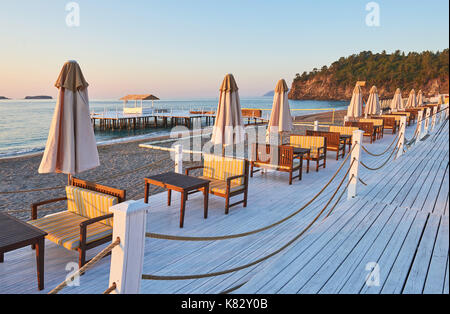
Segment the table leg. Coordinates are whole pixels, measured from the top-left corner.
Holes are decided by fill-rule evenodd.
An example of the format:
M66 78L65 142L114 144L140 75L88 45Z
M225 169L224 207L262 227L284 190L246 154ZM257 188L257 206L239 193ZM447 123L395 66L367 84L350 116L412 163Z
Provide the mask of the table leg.
M310 153L308 153L307 164L307 173L309 173L310 165Z
M171 191L172 192L169 188L168 190L168 206L171 206L171 193L172 195Z
M208 204L209 188L209 184L205 186L203 190L204 198L204 218L207 219L208 213Z
M147 183L145 183L145 191L144 202L147 203L148 203L149 186L149 184Z
M187 194L184 190L184 192L182 192L181 200L181 204L180 221L180 228L183 228L184 222L185 208L186 206Z
M44 257L45 241L44 237L42 237L37 240L36 247L36 257L37 271L38 289L43 291L44 287Z
M302 176L303 160L303 155L301 155L300 158L300 162L299 177L299 181L302 180Z

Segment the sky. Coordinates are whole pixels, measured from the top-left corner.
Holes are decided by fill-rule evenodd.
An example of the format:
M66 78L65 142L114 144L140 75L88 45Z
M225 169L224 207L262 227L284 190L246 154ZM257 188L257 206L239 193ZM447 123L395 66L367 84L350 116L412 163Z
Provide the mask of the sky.
M163 99L198 98L216 97L225 73L234 73L242 97L260 96L273 89L278 79L285 78L289 86L296 74L329 65L341 57L369 50L376 52L442 50L449 47L449 0L375 0L379 8L379 25L366 25L367 15L372 18L376 12L367 0L226 0L78 0L79 14L79 25L68 27L67 18L73 25L74 10L65 8L72 1L58 0L0 0L0 95L12 98L23 98L28 95L57 95L54 83L64 62L77 59L89 84L90 99L116 99L126 94L151 93Z

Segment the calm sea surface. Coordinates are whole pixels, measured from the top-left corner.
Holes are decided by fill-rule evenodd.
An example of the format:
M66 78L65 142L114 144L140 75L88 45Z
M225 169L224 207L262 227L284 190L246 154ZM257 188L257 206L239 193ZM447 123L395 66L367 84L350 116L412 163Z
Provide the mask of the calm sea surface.
M0 100L0 158L22 155L37 152L44 150L56 100ZM162 100L154 103L155 108L165 108L179 110L198 110L203 109L216 110L218 99L210 99ZM132 130L108 132L95 130L98 143L117 141L118 139L168 134L169 130L160 128L156 129L149 128L144 130ZM336 101L294 101L290 100L291 109L322 109L329 108L344 109L347 103ZM115 100L90 100L90 111L99 112L121 110L122 102ZM259 98L241 98L241 108L265 108L270 109L272 105L272 97L263 97ZM293 115L301 115L315 113L314 111L293 111ZM144 107L151 107L151 102L144 102ZM263 114L269 115L271 111L267 111Z

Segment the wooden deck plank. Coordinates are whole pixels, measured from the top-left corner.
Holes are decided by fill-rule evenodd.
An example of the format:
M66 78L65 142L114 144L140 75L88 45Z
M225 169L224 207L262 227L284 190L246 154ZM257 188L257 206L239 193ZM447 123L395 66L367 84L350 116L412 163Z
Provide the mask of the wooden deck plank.
M384 206L378 205L373 209L381 212L377 219L369 223L371 225L365 226L364 232L354 234L348 237L344 243L338 248L316 272L314 275L297 293L304 294L319 293L321 290L335 274L343 280L347 279L352 267L361 256L365 253L368 248L376 239L393 214L393 210L389 209L388 205ZM330 293L337 292L340 287L340 282L333 281L324 289L323 293Z
M431 261L426 279L425 286L423 293L430 294L438 294L443 293L443 288L445 283L446 265L448 260L449 250L449 216L445 217L442 217L439 228L437 237L431 258Z
M319 291L319 293L331 293L335 294L339 292L349 279L357 273L360 280L364 281L365 278L368 272L365 271L367 263L377 262L379 257L382 253L387 244L396 230L407 210L403 208L389 208L389 206L385 210L393 211L392 215L384 225L378 225L373 228L374 238L370 237L368 233L355 247L331 277L326 282L324 286ZM379 230L377 234L376 228ZM366 272L361 272L363 270Z
M418 212L407 210L396 228L394 233L389 237L389 241L385 246L383 242L375 241L373 249L372 247L366 255L355 269L348 281L345 282L339 293L349 294L368 293L366 289L373 290L372 288L377 286L367 285L366 282L366 277L369 273L366 269L367 263L376 262L380 267L380 285L381 287L386 278L390 268L391 267L412 224Z
M409 294L416 294L423 293L426 278L429 268L439 225L441 217L436 215L430 215L422 237L420 241L414 261L411 268L404 288L402 293Z

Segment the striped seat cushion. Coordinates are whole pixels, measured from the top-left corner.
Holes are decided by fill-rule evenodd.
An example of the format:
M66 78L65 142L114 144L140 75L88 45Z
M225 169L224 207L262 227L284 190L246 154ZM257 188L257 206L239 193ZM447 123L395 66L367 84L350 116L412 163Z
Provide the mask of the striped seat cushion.
M105 215L110 213L109 208L114 205L118 203L118 198L116 197L82 188L78 187L70 186L66 186L66 191L68 206L68 211L87 218L94 218ZM113 219L111 218L106 220L101 221L100 223L113 227Z
M342 135L353 135L353 132L359 130L359 128L358 127L354 127L336 126L330 126L329 129L330 132L334 132L339 133Z
M359 119L359 122L373 123L375 127L376 126L382 126L384 122L382 119L368 119L363 118Z
M210 181L210 186L209 184L210 190L211 192L216 193L222 194L226 194L226 181L208 178L209 177L200 176L200 178L205 179ZM232 182L231 180L230 187L230 192L235 192L241 190L243 190L246 186L238 184Z
M75 250L79 248L80 244L80 223L87 220L87 218L68 211L64 211L35 220L29 221L30 224L48 233L46 237L49 240L70 250ZM94 241L102 239L112 235L112 227L98 222L87 226L87 244L94 242Z
M291 169L291 167L285 166L275 165L264 163L255 162L255 164L257 167L271 169L283 169L287 170ZM296 167L300 166L300 160L296 158L296 159L293 160L293 164L292 168L296 168Z
M238 159L213 155L208 155L204 154L204 160L203 177L208 178L225 181L229 177L240 175L244 175L245 169L245 161ZM232 180L232 184L239 186L244 184L244 178L243 177L236 179Z
M318 155L318 149L325 146L325 137L311 136L291 135L290 138L290 145L293 146L308 149L312 150L311 151L311 157L315 158L317 157L313 157Z

